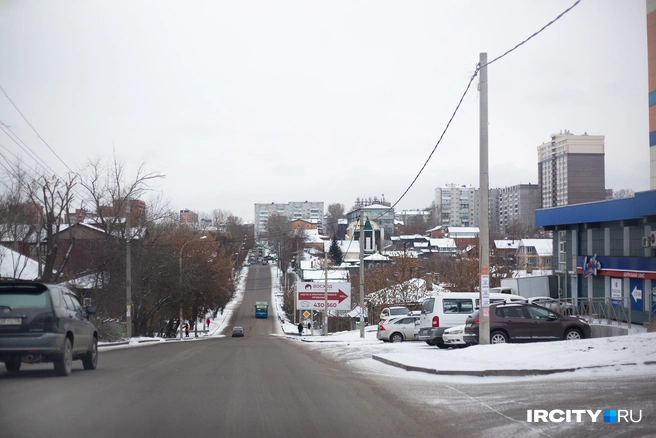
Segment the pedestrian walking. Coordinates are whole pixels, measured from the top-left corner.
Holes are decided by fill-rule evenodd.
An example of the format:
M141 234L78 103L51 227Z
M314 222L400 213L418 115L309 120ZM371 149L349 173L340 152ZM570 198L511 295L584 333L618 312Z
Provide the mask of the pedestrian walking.
M300 322L299 321L298 328L299 336L301 336L303 331L303 327L304 328L302 323Z
M185 329L185 336L188 337L189 337L189 332L190 328L188 323L185 323L184 327Z
M209 329L210 323L210 318L207 318L206 323L208 329Z
M311 334L311 322L308 322L307 326L308 334Z

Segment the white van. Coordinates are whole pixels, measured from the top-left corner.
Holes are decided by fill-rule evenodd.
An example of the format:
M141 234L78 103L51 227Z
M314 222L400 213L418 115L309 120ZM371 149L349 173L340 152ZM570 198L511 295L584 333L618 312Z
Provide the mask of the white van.
M466 318L472 313L479 308L479 292L437 292L423 302L420 320L420 327L417 339L425 341L428 345L435 345L441 348L446 348L442 338L443 331L448 328L459 325L465 324ZM527 302L526 298L520 296L498 293L489 293L490 304L501 302Z

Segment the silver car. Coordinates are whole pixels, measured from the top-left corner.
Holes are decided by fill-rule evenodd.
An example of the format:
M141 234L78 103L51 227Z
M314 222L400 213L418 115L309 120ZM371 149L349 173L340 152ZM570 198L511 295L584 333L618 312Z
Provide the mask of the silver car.
M420 317L416 316L403 316L399 317L394 317L379 323L377 333L377 339L392 342L402 342L405 340L415 340L419 329Z
M453 327L449 328L444 331L442 336L445 346L458 347L466 347L467 343L464 342L463 337L464 333L465 325L460 325Z

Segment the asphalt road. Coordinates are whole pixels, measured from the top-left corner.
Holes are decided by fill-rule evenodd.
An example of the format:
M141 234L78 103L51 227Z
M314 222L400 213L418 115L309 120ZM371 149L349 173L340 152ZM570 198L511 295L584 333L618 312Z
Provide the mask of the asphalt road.
M10 375L0 368L0 437L290 437L373 437L578 436L651 436L655 434L656 390L641 379L615 379L608 381L539 380L475 385L449 384L432 381L396 379L350 367L302 347L297 340L273 335L277 318L255 319L253 307L256 300L270 301L270 271L268 267L255 265L250 268L243 301L231 324L245 327L246 337L162 343L145 347L101 352L99 367L94 371L84 371L77 361L70 377L55 378L50 364L27 366L16 375ZM629 425L587 424L529 424L525 422L527 406L535 406L535 400L544 400L544 409L589 407L604 409L643 409L642 423ZM607 406L610 392L616 406Z

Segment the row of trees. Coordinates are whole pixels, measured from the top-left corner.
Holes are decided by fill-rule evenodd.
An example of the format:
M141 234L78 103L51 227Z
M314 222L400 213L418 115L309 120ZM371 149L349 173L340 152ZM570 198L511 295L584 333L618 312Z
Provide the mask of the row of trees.
M201 228L181 225L176 214L159 197L151 196L145 211L131 212L130 228L126 227L127 206L150 192L150 183L164 176L158 172L148 172L142 164L130 178L123 163L94 161L78 172L71 172L62 177L39 175L18 162L4 168L0 198L0 240L39 263L39 273L35 279L45 282L68 282L82 299L89 299L97 308L97 321L101 327L104 321L125 319L126 311L127 248L129 243L131 259L131 285L133 334L148 335L161 331L166 322L177 318L181 306L186 317L192 320L211 311L220 312L234 294L236 267L240 266L246 251L253 243L240 219L225 211L218 210L214 212L217 223ZM70 227L68 239L62 240L60 232L71 225L69 214L77 210L86 212L86 220L98 231L92 239L83 233L81 228ZM83 272L73 268L85 265Z

